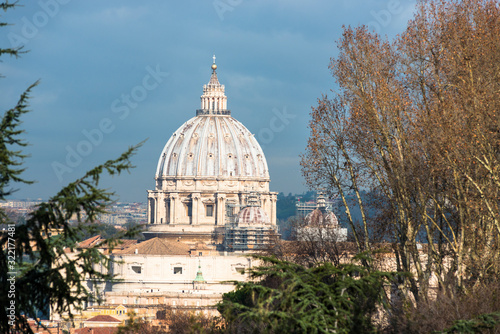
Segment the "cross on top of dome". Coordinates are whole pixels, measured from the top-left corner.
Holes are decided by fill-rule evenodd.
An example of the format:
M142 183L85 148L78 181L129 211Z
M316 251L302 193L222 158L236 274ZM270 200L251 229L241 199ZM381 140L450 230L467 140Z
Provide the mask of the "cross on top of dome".
M214 73L217 68L217 64L216 66L215 60L216 58L214 54L213 57L213 63L211 67Z
M219 87L221 86L218 80L216 72L217 66L215 62L216 57L213 54L213 63L211 66L212 70L212 74L210 80L208 84L210 87L210 85L219 86ZM224 90L224 89L225 88L221 89Z

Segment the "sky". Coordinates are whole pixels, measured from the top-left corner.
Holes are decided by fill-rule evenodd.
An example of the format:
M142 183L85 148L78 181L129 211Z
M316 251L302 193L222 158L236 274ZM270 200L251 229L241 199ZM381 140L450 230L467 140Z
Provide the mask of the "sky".
M31 112L23 116L23 136L28 143L24 177L37 182L31 185L13 185L19 190L10 197L20 199L48 199L64 186L82 176L87 170L119 155L130 146L147 140L132 159L135 168L123 175L103 178L102 186L115 192L117 201L146 202L148 189L154 189L154 176L161 151L172 134L199 109L203 85L209 82L213 54L216 58L218 79L225 87L232 116L241 122L256 136L266 155L271 179L271 191L301 193L308 190L300 171L300 154L304 152L309 134L309 114L317 99L335 89L335 82L328 67L331 58L338 54L336 43L341 37L343 26L366 25L388 39L403 31L414 10L415 0L309 0L190 0L176 1L84 0L20 0L20 7L0 13L0 22L9 22L9 26L0 28L0 48L23 46L28 52L16 59L3 55L0 62L0 108L2 112L14 106L21 93L31 84L40 79L39 85L33 90L30 105Z

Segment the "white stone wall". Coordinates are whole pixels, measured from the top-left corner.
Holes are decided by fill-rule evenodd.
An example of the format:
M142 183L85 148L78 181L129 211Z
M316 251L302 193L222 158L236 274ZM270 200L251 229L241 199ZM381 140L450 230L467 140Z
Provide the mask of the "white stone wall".
M194 257L190 256L175 256L145 255L114 255L113 273L117 275L118 282L111 284L111 290L115 292L124 291L134 291L151 290L176 292L193 290L193 283L200 264L203 276L207 284L207 292L228 292L234 287L230 284L220 284L221 282L234 280L243 281L247 279L247 274L240 274L241 269L246 270L255 264L255 260L246 256L238 255L227 255ZM182 268L182 273L174 273L174 268Z

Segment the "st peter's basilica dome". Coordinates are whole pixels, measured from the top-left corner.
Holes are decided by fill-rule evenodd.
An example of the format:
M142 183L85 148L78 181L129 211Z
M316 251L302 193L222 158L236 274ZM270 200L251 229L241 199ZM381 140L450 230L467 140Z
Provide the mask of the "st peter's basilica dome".
M148 190L148 231L143 233L149 238L156 236L213 242L213 236L230 221L241 210L248 206L247 199L250 193L256 193L260 199L258 206L246 210L246 221L250 227L258 223L276 225L276 193L269 191L270 178L267 163L263 151L253 134L241 123L231 116L231 112L227 107L227 99L224 85L220 84L216 71L215 57L211 67L212 71L208 84L203 85L203 93L201 97L201 108L197 110L195 116L187 121L174 132L162 150L157 166L155 177L155 190Z

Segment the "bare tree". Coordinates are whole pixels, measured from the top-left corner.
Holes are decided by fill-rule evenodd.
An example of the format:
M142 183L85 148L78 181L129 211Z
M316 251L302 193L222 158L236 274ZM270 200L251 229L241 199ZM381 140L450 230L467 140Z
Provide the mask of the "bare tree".
M302 162L303 173L310 186L325 186L338 194L345 204L348 218L358 250L369 250L373 244L373 232L369 229L372 221L392 232L397 269L416 274L402 278L400 288L411 292L415 300L427 300L430 277L435 277L441 289L452 295L456 289L476 285L500 274L500 195L500 18L500 7L496 1L486 0L440 1L432 0L418 2L416 13L405 31L392 41L384 40L364 27L346 27L339 43L339 55L331 61L330 67L339 87L333 98L323 97L311 113L311 135ZM361 188L379 196L380 208L372 212L366 210L360 194ZM355 225L346 198L349 193L354 194L363 215L361 224ZM420 242L428 243L424 254L418 250Z

